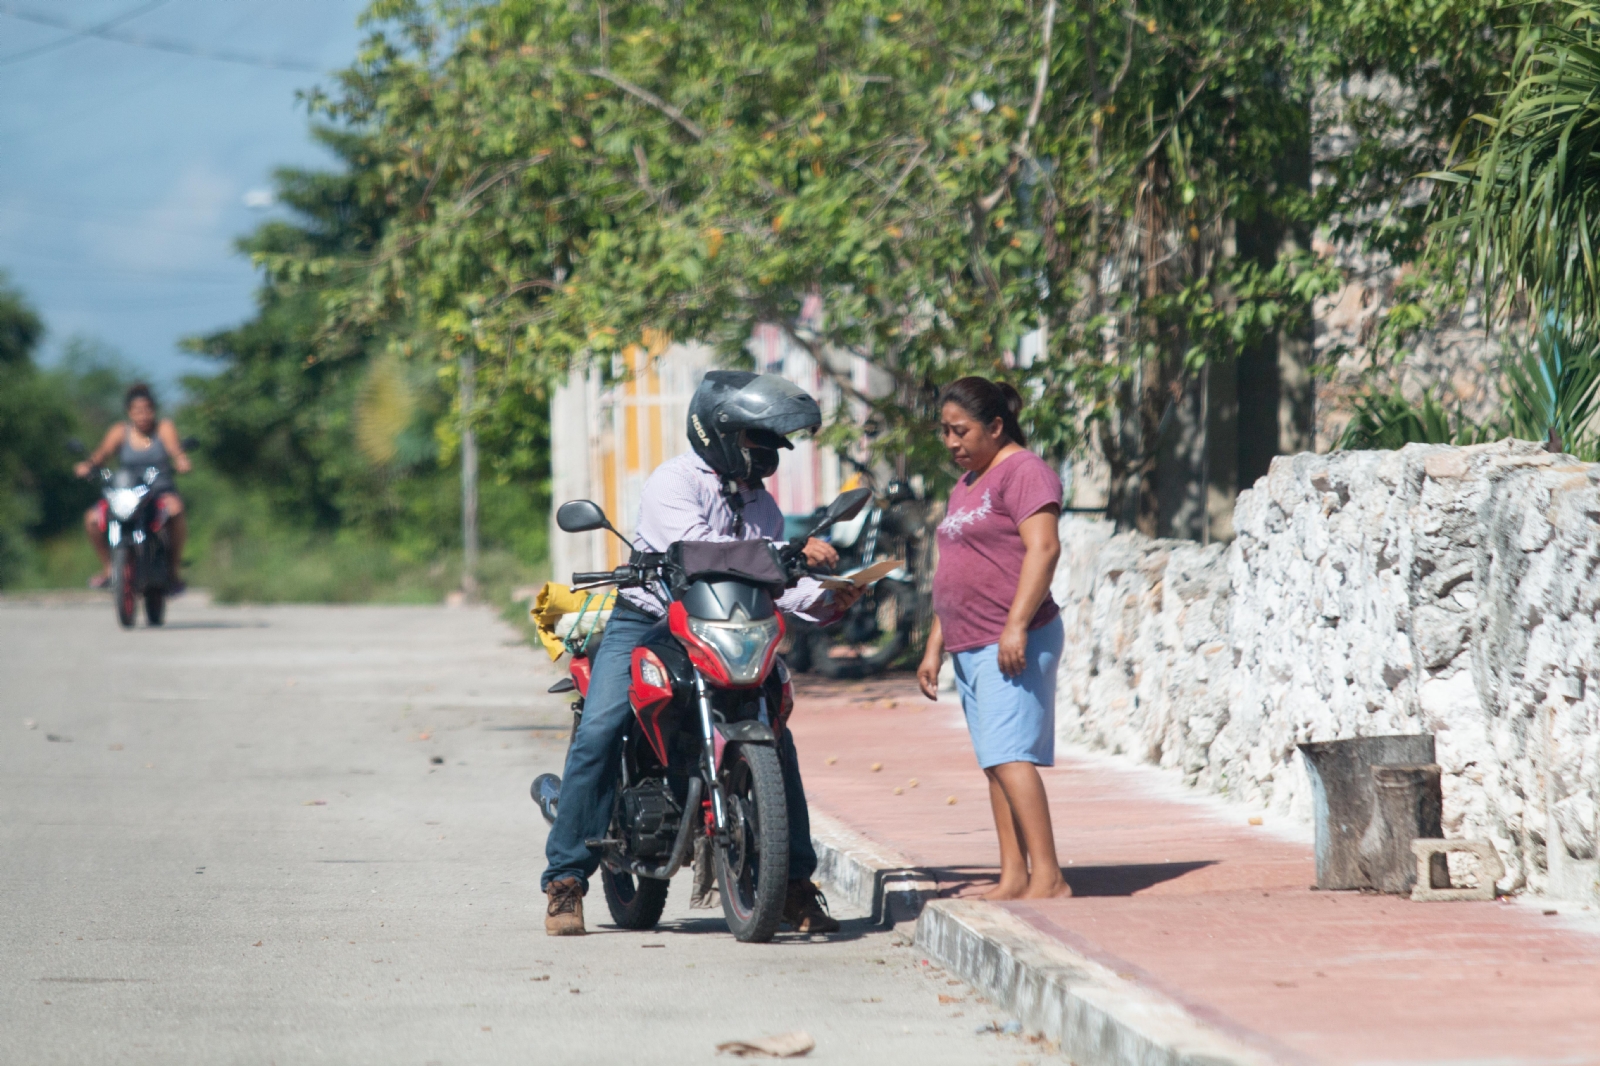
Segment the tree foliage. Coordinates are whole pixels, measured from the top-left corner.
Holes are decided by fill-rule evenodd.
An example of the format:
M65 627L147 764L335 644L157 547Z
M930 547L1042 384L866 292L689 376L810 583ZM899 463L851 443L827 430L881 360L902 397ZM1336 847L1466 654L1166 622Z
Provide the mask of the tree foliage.
M916 456L923 434L913 434L939 384L969 370L1005 375L1049 402L1033 405L1034 435L1057 454L1077 446L1082 425L1110 414L1117 390L1140 359L1169 357L1190 368L1228 355L1298 315L1335 279L1311 254L1238 254L1233 229L1241 219L1308 219L1315 208L1307 174L1285 176L1285 156L1309 158L1311 74L1308 7L1297 2L1097 3L839 0L801 5L694 0L610 6L534 0L470 6L385 0L368 11L376 30L359 61L315 104L321 114L364 132L395 214L370 255L260 253L276 277L328 279L329 336L404 317L432 335L443 360L471 345L489 402L479 415L489 427L576 364L607 359L651 330L710 341L736 360L756 322L775 323L831 367L827 352L860 353L890 377L892 393L873 397L885 450ZM1020 337L1043 326L1045 346L1031 366L1016 366Z
M315 133L345 164L340 171L281 170L276 176L277 199L292 212L291 218L267 222L239 243L243 252L273 262L337 262L345 265L329 271L284 271L268 275L258 294L258 313L240 326L188 341L191 350L219 361L217 375L190 377L186 428L201 437L208 460L218 471L261 496L278 517L325 531L344 530L387 540L409 559L428 560L459 544L459 486L451 463L457 430L447 383L442 383L433 336L403 315L368 319L359 327L329 328L337 297L381 246L396 216L393 177L369 137L358 131L320 127ZM547 411L530 402L511 419L528 435L520 455L515 448L497 448L501 478L484 487L481 522L488 546L511 546L526 560L542 555L544 531L539 515L547 485Z

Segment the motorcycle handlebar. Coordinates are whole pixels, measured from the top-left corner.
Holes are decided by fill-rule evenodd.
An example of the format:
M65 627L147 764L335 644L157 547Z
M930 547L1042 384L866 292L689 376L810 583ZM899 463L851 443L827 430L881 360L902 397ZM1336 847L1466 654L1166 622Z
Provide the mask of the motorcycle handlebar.
M602 571L600 572L575 572L572 576L573 585L610 583L619 579L615 571Z

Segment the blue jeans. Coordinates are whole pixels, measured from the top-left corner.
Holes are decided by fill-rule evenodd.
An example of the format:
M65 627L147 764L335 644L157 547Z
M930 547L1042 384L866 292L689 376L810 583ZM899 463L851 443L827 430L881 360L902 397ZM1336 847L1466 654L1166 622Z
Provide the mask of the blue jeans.
M593 657L591 681L580 724L567 753L557 818L548 835L546 845L547 867L540 880L543 890L555 879L576 878L586 887L599 865L600 855L584 842L606 836L613 810L623 736L632 713L628 698L632 650L667 633L666 622L651 622L627 612L613 612ZM784 778L789 823L791 880L809 880L818 865L810 837L809 818L792 735L786 730L777 747Z

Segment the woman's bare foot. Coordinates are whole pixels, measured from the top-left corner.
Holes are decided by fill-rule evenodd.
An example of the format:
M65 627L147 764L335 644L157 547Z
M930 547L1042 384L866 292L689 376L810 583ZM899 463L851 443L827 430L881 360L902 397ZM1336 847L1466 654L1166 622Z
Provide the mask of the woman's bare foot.
M1072 894L1071 886L1058 876L1050 882L1036 883L1030 880L1028 887L1020 896L1010 898L1036 899L1070 898Z
M1028 887L1026 882L1013 885L1002 881L989 891L980 895L979 898L986 901L1006 901L1024 898Z

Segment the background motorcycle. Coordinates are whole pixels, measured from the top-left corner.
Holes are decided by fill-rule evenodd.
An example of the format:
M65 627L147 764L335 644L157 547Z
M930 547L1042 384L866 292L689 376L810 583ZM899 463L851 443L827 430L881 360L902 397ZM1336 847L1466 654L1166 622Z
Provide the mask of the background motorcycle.
M832 678L860 678L879 674L922 643L931 603L922 579L927 507L907 481L896 479L852 520L837 522L826 537L840 555L835 570L843 575L885 559L902 559L905 565L871 586L842 618L822 627L796 618L789 631L784 657L792 669ZM804 525L814 522L819 513L791 521ZM861 477L870 481L871 473L863 467Z
M794 703L788 670L776 653L785 625L773 597L806 573L802 550L807 539L856 514L871 496L865 488L842 495L780 551L764 541L673 544L666 553L632 552L629 563L613 571L573 574L574 589L612 585L649 591L665 609L669 633L632 651L629 699L634 715L622 742L615 802L607 837L587 843L601 853L600 879L612 918L622 928L650 929L660 920L671 878L686 863L698 837L710 844L724 915L737 940L769 941L779 926L788 878L788 814L778 745ZM557 524L565 533L614 528L592 501L572 501L558 509ZM547 820L555 821L561 782L553 775L540 775L531 790ZM551 689L588 694L589 656L574 655L567 680Z
M161 473L155 466L142 469L100 470L101 492L107 506L107 537L112 553L111 589L118 619L122 626L131 627L136 623L138 600L143 597L147 624L160 627L164 622L170 567L170 542L166 525L157 506L157 495L150 489Z

